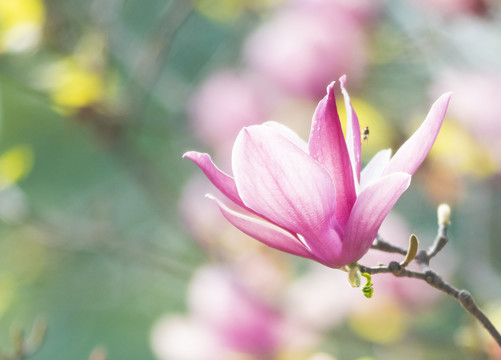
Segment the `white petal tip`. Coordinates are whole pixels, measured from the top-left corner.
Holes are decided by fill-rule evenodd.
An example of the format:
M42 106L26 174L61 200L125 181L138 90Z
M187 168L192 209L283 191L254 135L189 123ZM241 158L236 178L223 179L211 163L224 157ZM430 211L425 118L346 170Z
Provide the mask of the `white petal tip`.
M212 200L216 200L216 199L212 194L208 193L204 195L206 196L205 197Z
M332 91L336 82L337 81L332 81L327 87L326 92L329 93Z
M194 159L198 159L204 156L206 156L210 157L209 155L205 153L201 153L194 151L187 151L189 152L185 152L182 156L182 158L188 158L194 161L196 160Z
M447 99L447 101L450 100L451 96L452 98L453 92L454 91L451 91L447 92L441 95L440 98L441 99Z

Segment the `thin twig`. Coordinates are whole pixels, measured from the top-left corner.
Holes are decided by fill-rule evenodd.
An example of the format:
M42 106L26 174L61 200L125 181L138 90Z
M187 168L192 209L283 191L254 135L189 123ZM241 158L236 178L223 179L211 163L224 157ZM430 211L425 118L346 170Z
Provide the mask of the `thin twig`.
M428 249L427 253L428 259L430 259L440 252L447 243L448 242L447 233L447 225L439 225L438 233L432 246Z
M36 354L45 339L47 326L46 321L40 318L34 322L33 327L29 336L26 336L24 331L20 328L16 327L13 331L13 336L12 340L13 344L13 352L10 354L6 354L0 353L0 360L19 360L26 359Z
M378 235L377 235L375 240L371 247L373 249L391 253L398 253L402 255L406 255L407 251L397 246L395 246L385 241Z
M136 67L132 72L130 76L134 83L129 85L129 98L134 105L131 116L132 120L138 122L143 119L139 115L143 110L151 91L158 79L162 66L170 51L176 34L187 20L193 11L193 1L189 0L175 0L166 5L150 36L150 38L143 49L140 52L141 56Z
M386 273L390 273L398 277L403 277L420 279L439 290L453 297L470 313L476 318L489 333L501 348L501 335L486 315L481 310L475 302L470 292L456 288L445 281L434 271L429 266L430 260L441 251L448 241L447 234L447 225L442 224L439 227L437 236L433 244L427 251L421 250L417 255L414 261L418 263L422 271L415 271L407 269L396 261L392 261L386 266L369 267L360 265L360 271L363 273L375 274ZM392 245L386 242L378 236L372 248L382 251L393 253L406 254L406 250L397 246Z

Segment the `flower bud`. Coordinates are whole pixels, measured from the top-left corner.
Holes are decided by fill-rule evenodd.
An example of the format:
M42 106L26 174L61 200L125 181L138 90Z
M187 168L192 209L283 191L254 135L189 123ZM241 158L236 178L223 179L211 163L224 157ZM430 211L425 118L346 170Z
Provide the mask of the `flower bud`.
M449 205L444 203L439 205L437 209L438 221L438 225L442 226L443 225L450 225L450 221L451 209Z
M360 270L358 266L350 266L348 274L348 280L352 287L360 287L361 281L361 274Z
M403 267L407 266L416 256L418 251L419 242L417 236L414 234L412 234L409 239L409 245L407 253L405 259L399 264Z

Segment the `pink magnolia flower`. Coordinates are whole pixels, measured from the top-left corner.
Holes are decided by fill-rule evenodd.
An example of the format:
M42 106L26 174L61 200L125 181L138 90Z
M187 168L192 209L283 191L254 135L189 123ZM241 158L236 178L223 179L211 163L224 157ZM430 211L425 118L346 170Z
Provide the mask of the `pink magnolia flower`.
M284 331L288 329L284 317L279 311L259 297L243 284L227 268L215 266L210 266L199 269L191 281L188 292L190 313L188 317L168 316L160 320L154 328L152 336L152 344L154 351L160 359L181 360L231 359L231 353L245 354L257 359L269 358L281 348Z
M300 6L288 8L264 23L248 38L244 47L244 56L250 68L270 80L286 93L302 97L311 97L315 98L322 95L329 80L346 72L354 73L359 77L364 74L366 66L366 38L363 29L358 21L344 12L327 9L320 15L317 11L306 11Z
M390 149L379 151L361 173L361 139L359 123L344 86L345 76L340 81L348 116L346 138L343 134L336 106L333 83L328 87L326 96L319 103L313 117L309 141L305 142L290 129L278 123L270 122L243 128L237 137L232 152L232 163L233 177L223 172L216 167L208 154L188 152L183 155L198 165L212 183L226 196L228 201L222 201L213 197L225 218L236 227L248 235L275 249L317 261L327 266L337 268L356 262L368 251L381 224L398 199L410 184L411 176L423 161L433 144L443 121L451 93L444 94L435 102L422 125L402 146L392 158Z
M266 98L269 94L263 91L258 79L250 74L240 74L230 70L224 70L211 75L194 93L188 104L189 120L196 136L213 149L227 153L231 146L231 141L242 127L264 122L269 114ZM218 101L222 96L226 101Z

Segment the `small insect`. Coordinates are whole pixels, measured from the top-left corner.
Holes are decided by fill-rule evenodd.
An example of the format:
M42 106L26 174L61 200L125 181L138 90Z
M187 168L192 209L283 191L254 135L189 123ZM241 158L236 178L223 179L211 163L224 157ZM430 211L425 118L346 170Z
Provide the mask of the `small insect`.
M364 128L361 133L362 140L365 141L366 145L368 143L369 131L369 127L367 126L365 127Z

